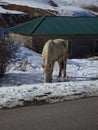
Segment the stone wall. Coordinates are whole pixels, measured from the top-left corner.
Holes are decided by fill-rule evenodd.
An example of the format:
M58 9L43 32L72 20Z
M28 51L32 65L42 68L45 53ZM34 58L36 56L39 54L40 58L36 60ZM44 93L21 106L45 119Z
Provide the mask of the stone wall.
M32 36L24 35L11 33L9 35L12 40L17 41L21 43L24 43L24 45L31 49L32 49Z

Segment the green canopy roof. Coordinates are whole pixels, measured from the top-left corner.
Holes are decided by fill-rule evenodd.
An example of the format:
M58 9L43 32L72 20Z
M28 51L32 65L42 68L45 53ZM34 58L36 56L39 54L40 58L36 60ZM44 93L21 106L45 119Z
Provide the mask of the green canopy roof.
M35 19L31 21L16 25L16 26L8 28L9 33L10 32L22 34L28 34L26 35L32 34L30 35L35 34L70 34L68 35L75 34L98 34L98 17L73 17L57 16L42 16L44 17L40 17Z

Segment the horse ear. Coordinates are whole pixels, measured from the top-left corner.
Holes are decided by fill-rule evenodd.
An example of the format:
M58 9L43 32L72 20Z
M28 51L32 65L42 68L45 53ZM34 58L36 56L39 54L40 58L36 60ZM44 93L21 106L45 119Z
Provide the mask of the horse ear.
M42 68L44 68L45 67L42 63Z

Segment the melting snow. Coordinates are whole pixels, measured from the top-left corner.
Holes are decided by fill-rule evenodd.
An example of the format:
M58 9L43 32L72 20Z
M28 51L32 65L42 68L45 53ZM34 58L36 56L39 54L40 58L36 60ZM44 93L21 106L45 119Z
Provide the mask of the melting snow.
M58 67L57 62L55 65L53 75L53 83L43 83L43 71L41 66L42 62L42 56L30 50L22 45L21 45L17 51L16 56L16 58L12 60L11 64L7 67L7 71L4 77L0 79L0 108L5 108L3 107L11 108L19 105L23 105L27 103L33 104L38 103L53 103L62 101L69 100L77 99L85 97L98 96L98 57L95 57L91 59L69 59L67 63L67 76L65 79L63 78L58 79L57 76L58 71Z

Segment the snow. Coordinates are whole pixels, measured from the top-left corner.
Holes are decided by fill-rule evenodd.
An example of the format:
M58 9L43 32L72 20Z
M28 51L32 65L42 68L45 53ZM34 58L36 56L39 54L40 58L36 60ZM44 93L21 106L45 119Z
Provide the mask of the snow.
M59 15L66 16L91 16L91 17L95 16L95 13L81 8L76 6L60 6L62 7L58 7L58 9Z
M21 5L37 8L45 9L54 10L58 12L58 15L73 16L93 16L98 14L95 12L90 11L86 9L83 8L86 7L94 6L98 7L98 0L52 0L53 2L57 4L58 7L50 6L52 5L48 2L51 0L28 0L29 1L25 0L22 0L22 2L19 0L15 1L17 0L2 0L1 4L2 2L7 3Z
M0 109L5 108L12 108L18 106L22 106L27 103L27 104L46 103L54 103L62 101L78 99L86 97L97 96L98 96L98 57L94 57L90 59L68 59L67 66L67 77L65 78L57 78L58 71L58 67L57 62L55 65L53 75L53 83L43 83L43 71L41 66L42 64L42 56L30 50L22 45L18 48L16 55L16 58L11 60L13 61L8 65L5 76L2 78L0 78ZM59 15L74 16L91 16L98 15L98 13L97 13L84 9L84 7L94 6L98 7L98 0L53 0L58 6L59 7L54 7L49 4L49 0L21 0L23 1L17 0L2 0L1 2L0 0L0 5L6 5L10 3L11 4L24 5L37 8L47 9L54 10L59 12ZM6 13L23 14L23 12L19 11L15 11L4 9L0 6L0 13Z
M58 68L57 62L55 65L53 75L53 82L51 83L43 83L43 70L41 66L42 64L42 55L30 50L22 45L20 45L16 53L16 58L11 60L13 61L8 65L5 76L4 77L0 79L0 109L5 108L12 108L18 106L22 106L26 104L35 104L50 103L54 103L69 100L79 99L81 98L94 96L98 96L98 57L94 57L85 59L68 59L67 64L67 77L65 78L57 78Z
M60 6L65 5L71 5L80 6L84 6L95 5L96 6L97 5L98 7L98 0L69 0L71 1L67 0L51 0ZM31 1L33 0L30 0L26 1L28 0L23 0L22 2L19 0L15 1L17 0L2 0L2 2L6 2L14 4L14 3L19 4L31 6L38 6L36 7L41 6L39 7L44 6L44 7L47 6L45 7L49 6L49 0L35 0Z
M0 28L0 37L8 37L9 35L9 34L5 28L1 27Z

